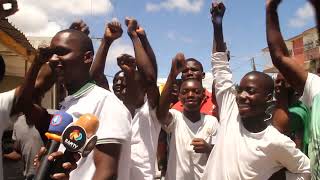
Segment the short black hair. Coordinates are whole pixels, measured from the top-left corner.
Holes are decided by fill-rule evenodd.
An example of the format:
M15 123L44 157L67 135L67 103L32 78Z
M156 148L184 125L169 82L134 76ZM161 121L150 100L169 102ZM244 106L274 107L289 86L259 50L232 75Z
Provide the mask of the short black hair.
M94 53L94 49L92 41L87 34L84 33L78 30L70 29L67 29L60 31L56 34L65 33L69 33L76 37L78 39L79 39L81 45L81 49L83 52L92 51L90 52Z
M248 72L243 78L247 76L252 75L259 77L262 81L265 87L265 92L268 94L273 94L274 90L274 82L272 78L268 74L258 71L250 71L252 72Z
M5 73L5 69L6 69L4 60L2 56L0 54L0 81L2 81L4 77Z
M113 78L113 83L115 79L116 78L122 73L123 73L125 72L121 70L119 71L115 74Z
M200 84L202 89L204 89L204 88L202 83L203 82L196 79L192 78L190 79L186 79L182 81L180 86L181 88L183 84L190 81L195 82L201 83Z
M202 73L203 71L203 67L201 62L193 58L189 58L185 60L187 61L185 62L192 61L199 65L201 69Z

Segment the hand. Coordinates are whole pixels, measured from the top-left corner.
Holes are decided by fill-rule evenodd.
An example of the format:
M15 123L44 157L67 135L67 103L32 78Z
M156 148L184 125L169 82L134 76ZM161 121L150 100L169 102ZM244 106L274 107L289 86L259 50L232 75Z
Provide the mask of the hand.
M39 45L36 55L35 60L34 58L35 63L39 64L37 65L42 65L48 62L50 58L53 54L51 49L46 45L42 45L44 44L40 45Z
M116 21L111 21L113 22L108 23L105 31L104 37L106 40L113 41L121 37L123 32L122 28L120 23Z
M211 19L213 24L221 24L222 22L223 17L226 9L223 3L212 3L212 6L210 11L211 13Z
M0 5L0 19L2 19L14 14L15 13L18 11L18 5L16 0L1 0ZM4 9L3 5L8 3L11 4L11 8L6 10Z
M72 29L80 31L88 35L89 35L90 31L89 28L86 23L82 20L79 20L74 22L70 25L69 29Z
M186 63L185 58L183 53L178 53L174 58L172 61L171 74L175 77L177 77L179 73L181 73L186 67Z
M126 16L125 23L127 25L128 29L127 31L129 36L131 37L135 35L137 35L136 29L137 31L138 27L138 24L136 19L127 17Z
M118 65L121 69L122 70L126 73L132 74L135 70L136 69L136 65L134 57L131 56L127 54L123 54L117 58L117 63Z
M266 0L266 8L277 9L282 0Z
M69 174L71 171L77 168L77 164L76 163L80 158L81 157L78 153L74 153L74 161L70 162L66 162L62 164L63 169L68 173L56 173L49 176L53 179L64 180L68 180L69 178ZM45 147L41 147L41 148L39 152L35 157L34 161L34 165L36 168L37 169L39 168L41 163L40 161L41 159L44 155L46 151L47 151ZM63 153L59 151L53 153L48 156L48 160L50 161L54 161L63 157Z
M197 153L210 153L212 149L213 146L209 144L203 139L199 138L195 138L194 140L193 138L191 145L195 146L193 148L193 150Z
M136 31L138 35L138 36L143 37L147 36L146 35L145 31L141 26L138 26L137 30L136 28Z

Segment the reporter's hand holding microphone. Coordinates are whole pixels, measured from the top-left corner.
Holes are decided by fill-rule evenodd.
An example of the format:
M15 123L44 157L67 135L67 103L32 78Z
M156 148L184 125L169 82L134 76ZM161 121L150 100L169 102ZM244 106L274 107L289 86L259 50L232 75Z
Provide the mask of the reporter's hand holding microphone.
M46 135L50 141L49 146L47 144L47 148L42 148L39 153L36 157L34 161L35 165L38 167L38 171L35 180L60 179L69 179L69 173L73 170L77 168L76 162L81 158L80 153L84 158L92 151L95 146L97 139L95 134L99 126L99 122L97 118L93 115L89 114L82 115L78 120L72 123L72 116L64 112L60 111L53 116L50 124L49 131ZM66 149L64 152L58 151L61 142Z

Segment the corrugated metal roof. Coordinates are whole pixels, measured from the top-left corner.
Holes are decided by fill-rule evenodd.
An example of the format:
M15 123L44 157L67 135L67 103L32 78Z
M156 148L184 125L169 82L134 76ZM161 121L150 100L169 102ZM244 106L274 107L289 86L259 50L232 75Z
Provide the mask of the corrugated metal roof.
M0 22L0 30L6 33L7 34L18 43L20 44L28 50L26 51L32 52L36 51L35 49L30 43L24 34L16 28L6 19L1 19Z

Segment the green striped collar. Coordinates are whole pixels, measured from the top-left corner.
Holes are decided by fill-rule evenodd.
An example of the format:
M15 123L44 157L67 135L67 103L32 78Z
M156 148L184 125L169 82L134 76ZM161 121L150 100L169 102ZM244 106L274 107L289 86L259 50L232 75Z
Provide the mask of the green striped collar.
M73 98L77 99L81 97L83 95L87 93L91 90L92 90L95 85L95 82L94 81L90 81L87 83L78 90L78 91L71 95Z

